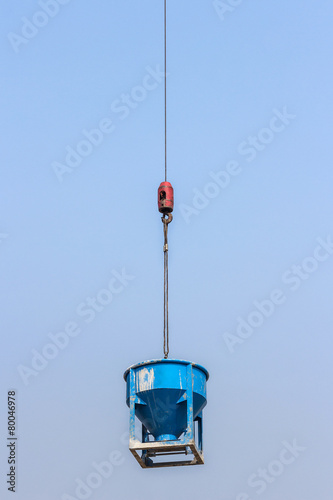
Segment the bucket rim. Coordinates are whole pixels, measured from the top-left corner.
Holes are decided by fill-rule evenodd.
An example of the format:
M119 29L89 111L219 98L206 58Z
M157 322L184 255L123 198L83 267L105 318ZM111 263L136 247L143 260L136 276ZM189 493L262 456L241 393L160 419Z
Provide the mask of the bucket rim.
M133 369L146 365L161 363L178 364L182 364L186 365L190 364L194 367L199 369L204 373L206 377L206 382L209 378L209 374L208 370L203 367L202 365L189 361L177 359L166 359L162 358L160 359L156 359L144 361L131 365L124 373L123 377L126 383L127 381L127 376L131 369Z

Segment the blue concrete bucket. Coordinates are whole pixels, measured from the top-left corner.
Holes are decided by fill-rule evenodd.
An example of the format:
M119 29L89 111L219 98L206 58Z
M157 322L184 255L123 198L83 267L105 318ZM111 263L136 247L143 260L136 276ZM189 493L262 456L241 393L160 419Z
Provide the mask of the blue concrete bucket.
M190 463L167 463L163 465L187 465L198 463L203 463L202 444L202 410L207 405L206 392L206 385L209 375L206 369L199 365L188 361L169 359L160 359L143 362L132 366L125 372L124 377L127 384L127 392L126 401L131 410L130 423L130 451L144 450L141 460L133 453L143 467L153 466L151 457L168 452L187 452L191 449L196 458ZM138 441L135 435L135 416L142 424L142 442ZM198 446L195 441L195 421L198 421ZM163 466L160 463L154 466Z

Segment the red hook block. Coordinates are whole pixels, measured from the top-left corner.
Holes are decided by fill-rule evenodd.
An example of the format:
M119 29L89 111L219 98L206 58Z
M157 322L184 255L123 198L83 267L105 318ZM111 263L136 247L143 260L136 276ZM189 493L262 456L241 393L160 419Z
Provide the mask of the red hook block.
M158 190L158 207L159 211L163 214L167 214L172 212L174 207L174 192L171 183L167 182L162 182L159 187Z

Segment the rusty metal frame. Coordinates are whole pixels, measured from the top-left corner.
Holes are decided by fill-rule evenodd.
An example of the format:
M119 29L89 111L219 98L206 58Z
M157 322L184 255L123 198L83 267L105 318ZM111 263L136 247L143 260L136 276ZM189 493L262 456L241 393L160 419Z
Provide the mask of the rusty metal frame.
M164 441L149 441L149 433L143 424L142 427L142 441L138 440L135 433L135 405L140 402L135 392L135 374L133 369L130 370L130 430L129 449L142 468L150 468L193 465L197 465L204 464L203 447L202 432L203 428L202 421L202 412L193 420L193 387L192 364L187 365L187 383L186 392L187 414L187 427L182 438L176 440ZM192 454L194 458L190 460L178 461L153 462L153 457L173 455L178 455L180 454L188 455ZM195 421L198 421L198 443L196 443L195 434Z

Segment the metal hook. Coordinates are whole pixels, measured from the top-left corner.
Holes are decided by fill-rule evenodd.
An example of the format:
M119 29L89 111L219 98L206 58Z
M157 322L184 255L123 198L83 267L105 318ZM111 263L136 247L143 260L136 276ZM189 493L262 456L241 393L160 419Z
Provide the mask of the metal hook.
M173 217L171 213L166 213L168 214L163 214L163 217L162 215L161 219L164 224L169 224L173 219Z

